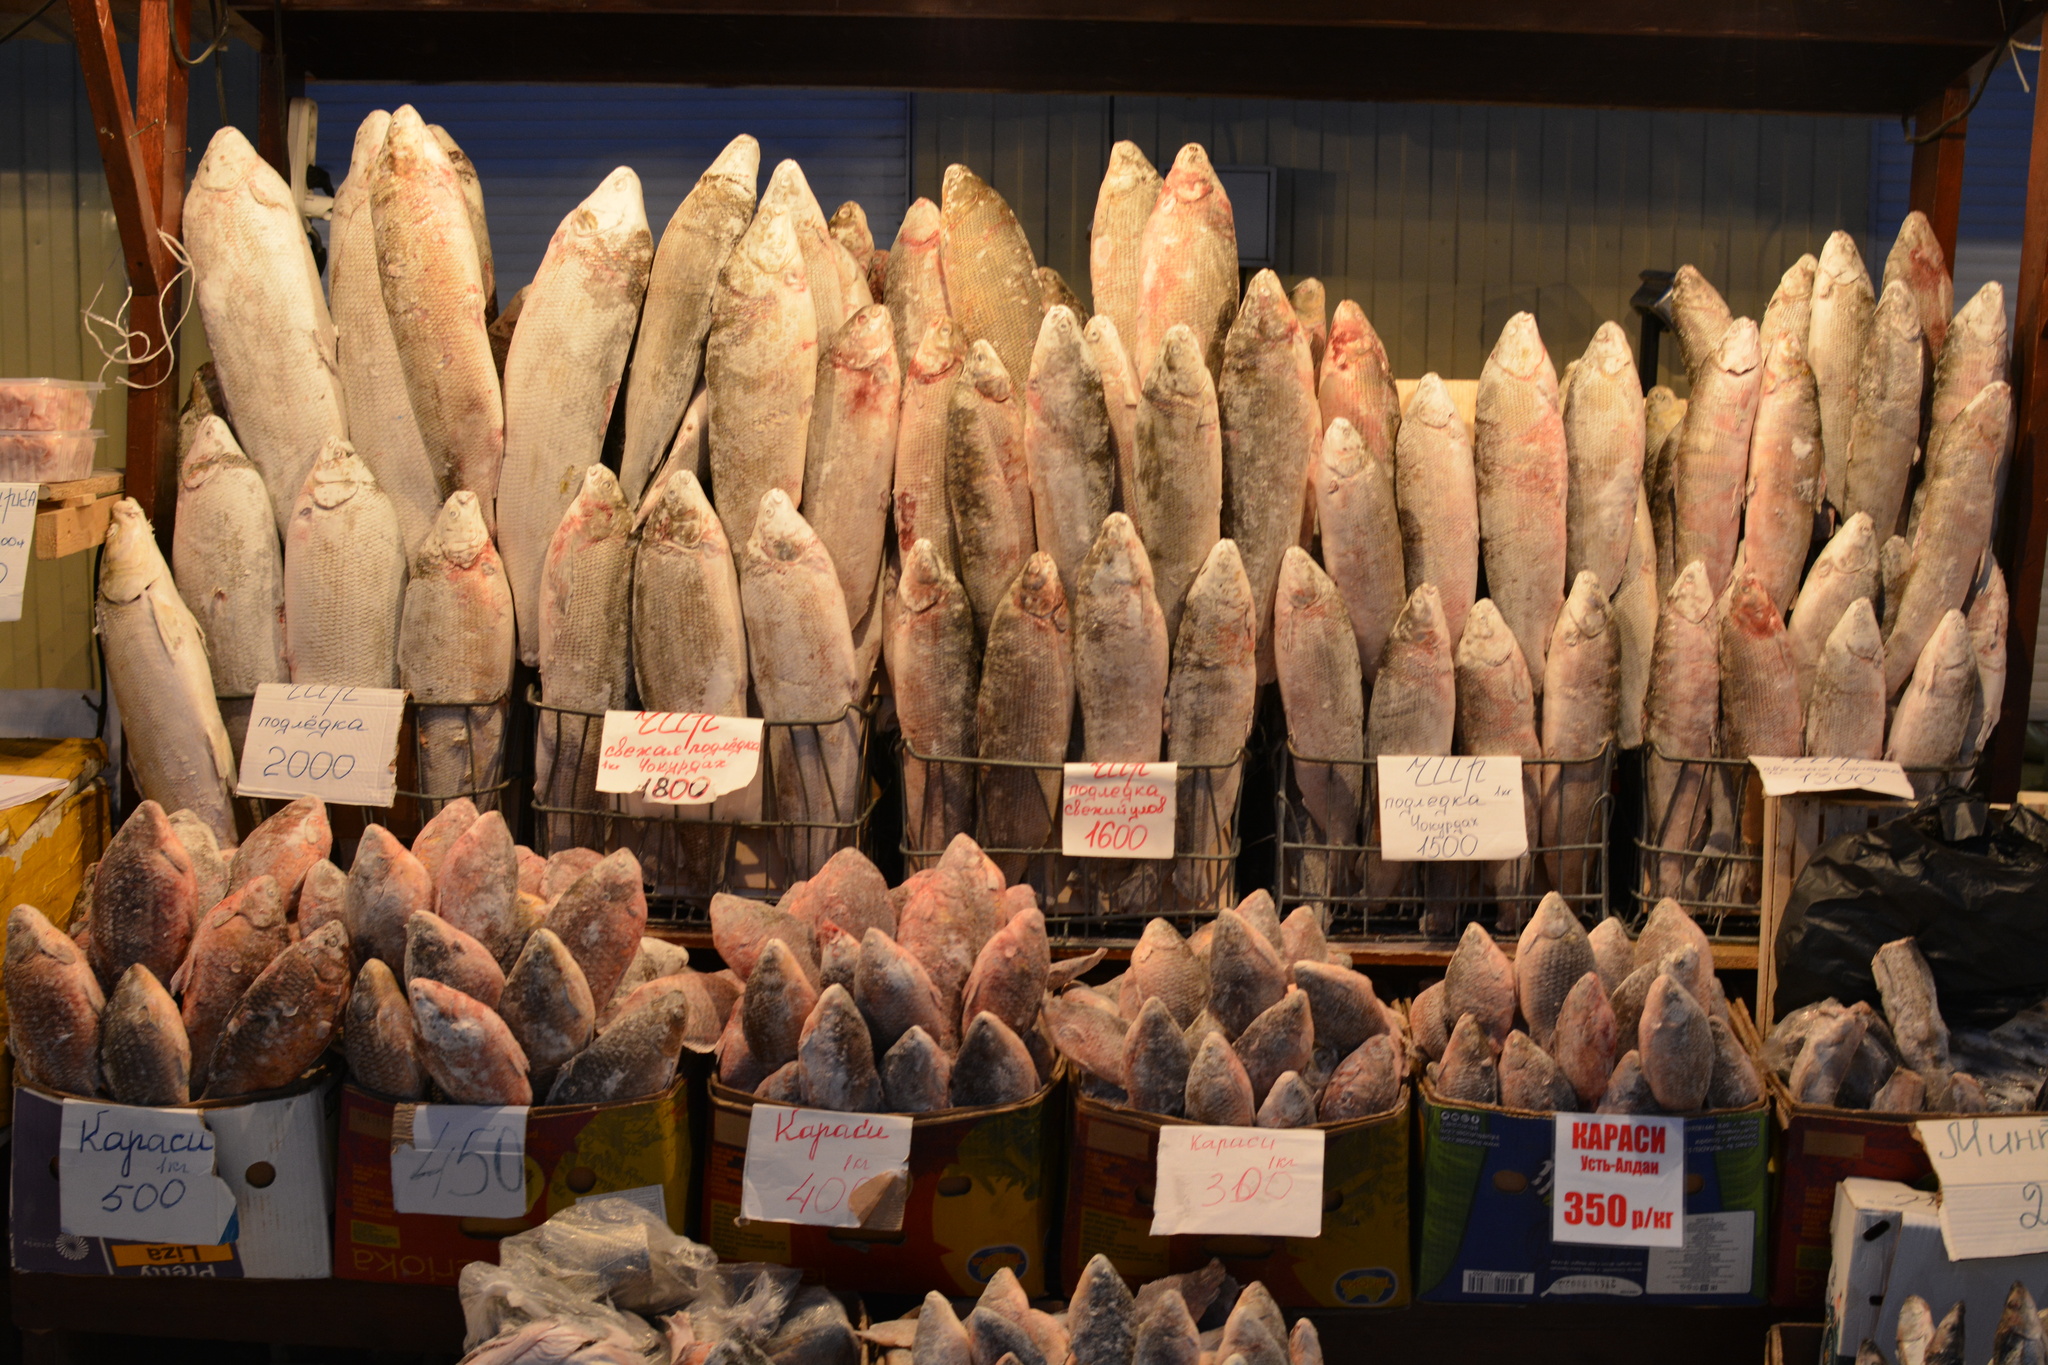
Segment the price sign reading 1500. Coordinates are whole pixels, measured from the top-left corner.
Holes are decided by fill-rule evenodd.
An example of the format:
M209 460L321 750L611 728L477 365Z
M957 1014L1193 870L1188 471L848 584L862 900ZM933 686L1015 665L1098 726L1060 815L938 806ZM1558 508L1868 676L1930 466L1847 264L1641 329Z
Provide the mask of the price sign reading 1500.
M1495 860L1519 857L1528 850L1527 812L1521 760L1512 756L1378 756L1377 761L1380 856L1389 861Z

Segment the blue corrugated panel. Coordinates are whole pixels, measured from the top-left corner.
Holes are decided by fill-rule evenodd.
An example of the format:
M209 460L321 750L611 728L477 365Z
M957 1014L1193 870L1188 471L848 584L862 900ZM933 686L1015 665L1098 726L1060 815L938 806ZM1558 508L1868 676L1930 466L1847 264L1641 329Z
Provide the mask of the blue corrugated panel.
M479 168L503 299L532 276L559 221L617 164L630 165L642 179L650 223L657 235L707 164L734 135L751 132L762 144L762 186L778 160L795 158L828 216L845 199L861 202L879 245L890 243L908 201L908 99L900 93L580 85L415 85L313 82L307 93L320 104L320 160L339 182L346 171L354 130L369 110L413 103L427 119L445 126Z
M1963 195L1958 234L1963 241L2018 241L2022 234L2027 168L2033 116L2033 96L2023 87L2010 59L1997 67L1990 87L1968 121ZM1872 253L1879 263L1908 210L1912 148L1905 140L1897 119L1872 122L1871 228ZM2021 53L2031 85L2036 55Z

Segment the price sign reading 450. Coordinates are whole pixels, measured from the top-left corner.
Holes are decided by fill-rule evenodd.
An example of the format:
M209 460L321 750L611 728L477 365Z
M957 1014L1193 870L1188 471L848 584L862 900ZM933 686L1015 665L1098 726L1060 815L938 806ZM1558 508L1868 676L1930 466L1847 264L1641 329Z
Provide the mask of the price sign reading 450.
M1068 857L1169 859L1174 856L1177 763L1068 763L1064 768L1062 803L1062 853Z
M1161 1128L1157 1156L1155 1212L1150 1235L1212 1234L1316 1238L1321 1232L1325 1135L1322 1131L1174 1125Z
M517 1218L528 1208L525 1154L527 1107L514 1106L400 1105L394 1114L391 1156L393 1208L398 1213L427 1213L489 1218Z

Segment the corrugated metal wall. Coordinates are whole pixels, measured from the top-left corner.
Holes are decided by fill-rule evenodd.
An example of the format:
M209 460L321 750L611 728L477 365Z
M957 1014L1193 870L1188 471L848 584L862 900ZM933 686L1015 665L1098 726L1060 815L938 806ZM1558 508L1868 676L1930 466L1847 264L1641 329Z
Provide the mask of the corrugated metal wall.
M319 158L338 185L347 172L355 131L369 111L412 102L427 120L445 126L477 166L483 184L501 300L532 278L559 223L613 167L625 163L640 176L650 223L656 235L704 169L733 136L746 131L762 142L761 187L780 159L796 158L827 215L848 198L861 202L879 239L892 239L908 197L908 96L897 92L744 90L575 85L527 86L310 82L307 93L320 107Z
M1736 311L1758 315L1783 269L1839 226L1862 235L1869 215L1869 120L1291 101L919 94L913 104L914 181L918 194L937 198L946 164L962 160L988 178L1014 204L1039 255L1086 296L1088 234L1097 187L1114 140L1133 139L1163 170L1183 143L1201 142L1217 164L1277 166L1277 268L1289 283L1307 274L1322 277L1332 301L1355 297L1375 323L1398 373L1475 377L1504 320L1520 309L1534 311L1561 367L1609 317L1626 320L1638 270L1694 263L1720 287Z
M80 313L100 293L98 312L111 313L126 291L119 242L76 52L69 44L23 38L0 46L0 375L99 378L104 360L84 334ZM79 554L58 561L30 561L22 621L0 625L0 688L89 688L98 686L91 630L92 554ZM254 127L256 73L254 54L240 47L229 49L228 82L231 115L247 130ZM101 396L95 422L108 432L97 455L102 465L125 464L125 398L117 386ZM201 71L192 81L191 138L194 162L220 121L210 71ZM199 333L196 315L188 325L193 337Z

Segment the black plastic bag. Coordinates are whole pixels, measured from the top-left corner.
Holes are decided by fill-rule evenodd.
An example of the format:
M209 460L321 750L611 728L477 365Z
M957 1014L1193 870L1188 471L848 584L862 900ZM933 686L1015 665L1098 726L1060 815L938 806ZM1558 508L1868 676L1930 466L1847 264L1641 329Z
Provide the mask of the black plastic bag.
M1869 963L1882 944L1904 937L1915 938L1935 977L1943 1015L1949 1024L1991 1027L2048 996L2048 820L2025 808L1992 812L1981 797L1947 790L1888 823L1830 841L1819 849L1795 883L1775 945L1777 978L1775 1017L1822 998L1880 1003Z

